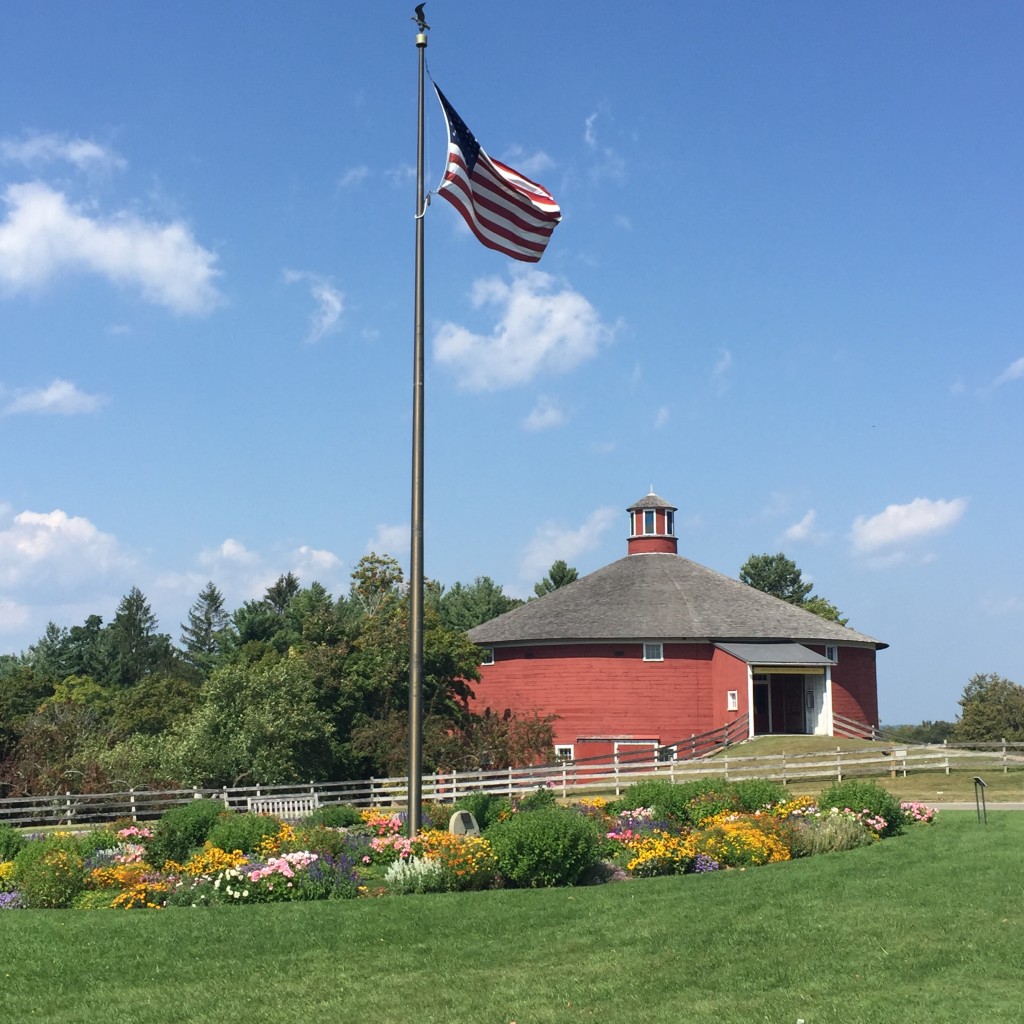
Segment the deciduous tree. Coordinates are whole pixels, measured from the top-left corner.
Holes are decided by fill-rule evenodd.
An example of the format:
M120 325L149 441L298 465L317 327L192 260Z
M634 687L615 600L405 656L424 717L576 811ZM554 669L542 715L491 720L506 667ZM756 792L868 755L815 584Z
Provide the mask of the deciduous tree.
M534 591L539 598L576 580L579 574L575 568L570 566L563 560L559 559L553 563L546 576L535 584Z
M804 582L801 571L793 561L781 552L774 554L751 555L740 569L739 578L741 582L813 613L825 619L845 626L848 621L834 604L821 596L812 594L813 584Z
M466 631L522 604L522 600L505 595L502 587L487 576L478 576L472 584L467 585L457 582L439 598L438 607L442 623L452 629Z
M980 673L974 675L966 685L959 701L961 713L953 729L952 740L962 742L992 742L1004 739L1011 741L1024 741L1024 687L995 673Z

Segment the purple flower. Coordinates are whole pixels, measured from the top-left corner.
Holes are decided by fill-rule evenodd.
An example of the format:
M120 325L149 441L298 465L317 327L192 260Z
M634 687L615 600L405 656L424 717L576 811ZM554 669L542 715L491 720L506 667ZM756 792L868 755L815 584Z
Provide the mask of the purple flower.
M704 853L698 853L694 858L690 868L691 873L704 873L719 870L720 866L719 863Z
M9 892L0 892L0 910L9 909L19 909L23 908L20 893L14 891Z

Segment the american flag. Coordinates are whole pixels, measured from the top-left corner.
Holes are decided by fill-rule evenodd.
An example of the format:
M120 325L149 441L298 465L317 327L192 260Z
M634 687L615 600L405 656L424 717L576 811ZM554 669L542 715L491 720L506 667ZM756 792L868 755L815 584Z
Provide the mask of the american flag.
M482 244L521 261L536 262L540 260L552 232L561 219L560 208L547 190L511 168L488 156L439 88L434 85L448 124L449 140L446 172L437 192L457 209Z

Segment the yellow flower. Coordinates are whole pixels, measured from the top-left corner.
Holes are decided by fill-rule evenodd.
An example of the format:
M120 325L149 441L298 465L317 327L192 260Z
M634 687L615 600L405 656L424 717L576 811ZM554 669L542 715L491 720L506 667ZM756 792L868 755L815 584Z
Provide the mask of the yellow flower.
M237 867L248 862L248 858L239 850L227 852L218 848L207 842L201 852L194 855L176 872L169 868L170 873L181 873L196 877L203 875L211 875L223 870Z

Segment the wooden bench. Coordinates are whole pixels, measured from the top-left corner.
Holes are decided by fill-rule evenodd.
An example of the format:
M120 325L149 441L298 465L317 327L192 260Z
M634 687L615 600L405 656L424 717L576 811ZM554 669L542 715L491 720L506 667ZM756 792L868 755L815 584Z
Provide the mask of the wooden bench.
M265 814L273 816L286 821L297 821L307 816L319 808L319 797L314 793L293 795L272 795L252 797L247 798L247 808L250 813Z

